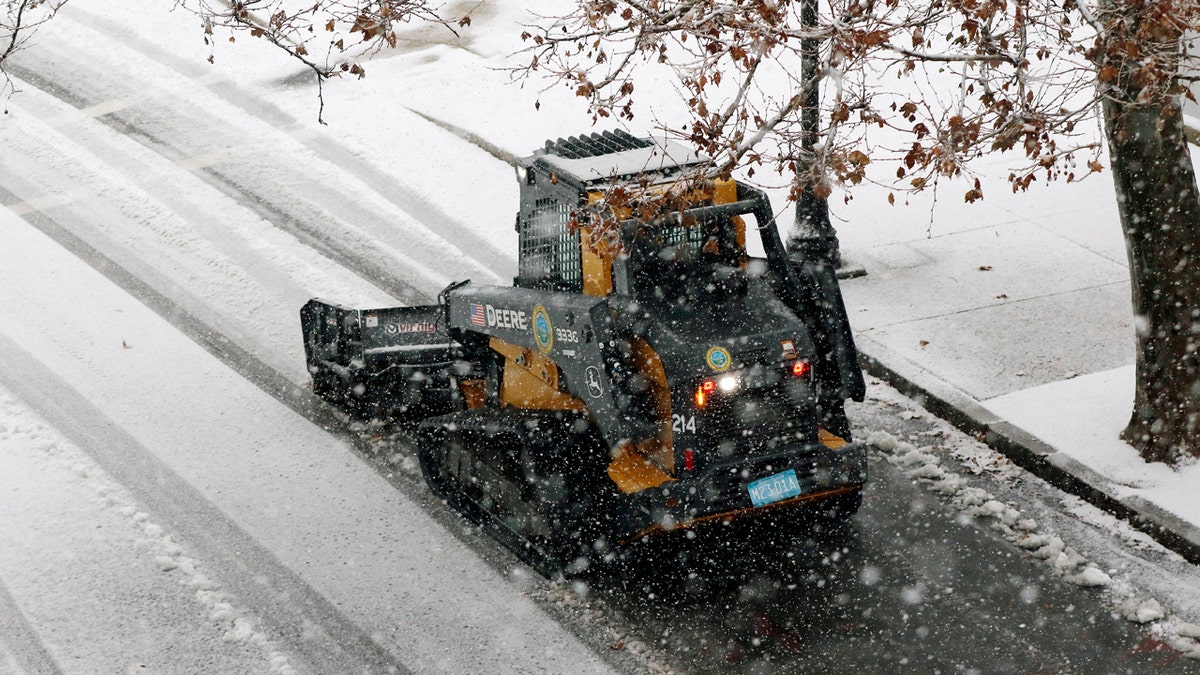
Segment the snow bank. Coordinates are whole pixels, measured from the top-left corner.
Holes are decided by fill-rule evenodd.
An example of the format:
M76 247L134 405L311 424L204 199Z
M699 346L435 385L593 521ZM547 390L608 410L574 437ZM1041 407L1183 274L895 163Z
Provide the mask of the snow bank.
M983 402L986 408L1040 439L1058 451L1082 463L1113 482L1117 492L1126 495L1137 495L1193 524L1200 524L1200 500L1195 497L1195 486L1200 483L1200 462L1174 469L1162 463L1147 464L1130 445L1120 440L1119 435L1129 419L1132 408L1134 380L1134 366L1085 375L1020 391Z

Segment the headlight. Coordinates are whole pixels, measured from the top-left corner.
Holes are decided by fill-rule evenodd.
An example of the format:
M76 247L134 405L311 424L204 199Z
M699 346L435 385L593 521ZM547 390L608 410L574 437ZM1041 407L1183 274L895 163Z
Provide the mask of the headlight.
M730 375L726 375L719 378L717 382L718 388L724 393L729 393L734 391L740 386L740 380L736 376Z
M698 407L705 407L710 397L715 393L728 394L737 390L741 384L740 378L731 374L727 374L715 379L705 379L696 390L695 395L695 402Z

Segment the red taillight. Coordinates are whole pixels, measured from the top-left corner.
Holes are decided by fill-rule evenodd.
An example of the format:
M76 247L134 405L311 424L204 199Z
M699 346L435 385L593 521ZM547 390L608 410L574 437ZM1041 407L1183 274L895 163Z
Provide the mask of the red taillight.
M691 449L684 449L684 468L688 471L693 471L695 468L695 460L694 451Z
M708 379L704 381L701 386L701 388L706 394L710 394L716 390L717 385L715 380Z
M717 386L714 380L709 379L703 381L696 391L695 396L695 400L697 407L702 407L706 406L708 398L711 394L715 392Z
M802 377L808 374L810 367L810 363L800 360L792 362L791 369L792 374L797 377Z

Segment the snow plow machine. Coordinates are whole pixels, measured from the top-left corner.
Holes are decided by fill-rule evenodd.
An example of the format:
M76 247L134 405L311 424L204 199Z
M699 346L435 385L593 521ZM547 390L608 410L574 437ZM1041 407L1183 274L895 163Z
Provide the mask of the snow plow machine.
M544 575L570 574L613 558L646 538L760 517L806 518L798 510L840 521L857 511L868 472L865 447L852 442L843 407L846 399L862 400L865 388L836 277L828 265L788 259L764 192L731 179L679 188L680 178L708 162L679 144L608 132L552 142L515 165L520 188L518 275L511 286L479 286L459 281L441 292L435 305L363 310L311 299L300 311L308 364L315 394L353 413L415 424L420 467L432 491ZM681 193L670 211L648 215L618 198L633 188ZM748 255L747 235L758 235L765 258Z

